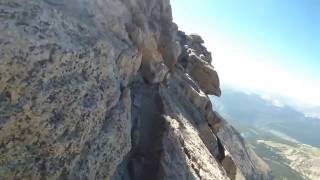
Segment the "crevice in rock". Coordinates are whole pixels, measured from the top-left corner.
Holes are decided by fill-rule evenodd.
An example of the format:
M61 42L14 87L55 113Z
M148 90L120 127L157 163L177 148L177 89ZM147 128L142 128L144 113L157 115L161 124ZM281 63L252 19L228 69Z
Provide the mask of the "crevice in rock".
M162 138L165 127L165 120L162 116L163 112L163 107L161 98L158 92L159 85L153 85L147 84L141 80L134 83L131 89L133 95L132 100L133 100L132 107L132 130L131 134L132 142L132 149L123 162L118 167L113 179L116 180L141 180L158 179L158 173L160 166L160 158L162 151Z
M225 149L221 142L221 141L217 136L217 140L218 148L219 155L220 156L216 157L219 162L221 163L225 157Z
M237 167L232 157L227 150L226 150L219 137L215 134L217 138L218 151L218 155L216 158L217 161L219 162L226 172L228 177L231 179L229 180L234 180L236 177L237 171ZM208 125L213 131L213 128L211 124L209 122Z

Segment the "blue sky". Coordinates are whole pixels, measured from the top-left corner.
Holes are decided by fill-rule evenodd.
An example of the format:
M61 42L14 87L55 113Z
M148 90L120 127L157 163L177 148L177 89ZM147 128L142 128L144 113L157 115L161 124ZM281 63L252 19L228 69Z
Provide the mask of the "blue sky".
M307 104L320 106L320 1L316 0L202 0L171 0L173 11L174 20L178 25L180 29L189 33L197 33L201 35L205 41L206 45L213 54L213 64L219 73L222 83L240 88L258 91L263 91L270 94L282 95Z

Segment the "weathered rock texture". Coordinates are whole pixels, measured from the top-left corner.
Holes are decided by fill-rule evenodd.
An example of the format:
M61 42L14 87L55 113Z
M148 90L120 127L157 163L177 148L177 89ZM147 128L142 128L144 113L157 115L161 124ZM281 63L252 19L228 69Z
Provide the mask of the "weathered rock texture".
M240 135L213 111L208 95L221 96L218 74L211 65L211 55L202 44L204 41L197 34L188 36L178 30L177 26L172 22L171 8L168 0L0 0L0 179L168 179L268 179L268 168L243 141Z

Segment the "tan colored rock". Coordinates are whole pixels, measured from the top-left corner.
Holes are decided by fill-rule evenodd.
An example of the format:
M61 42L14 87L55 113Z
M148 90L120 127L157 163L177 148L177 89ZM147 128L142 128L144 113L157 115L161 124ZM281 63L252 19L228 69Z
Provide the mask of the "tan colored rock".
M156 39L152 36L150 35L143 40L142 44L138 45L139 49L142 54L142 63L141 70L142 74L147 81L151 83L158 83L162 81L164 77L168 70L166 69L168 69L163 62L164 62L162 56L158 50Z
M246 142L244 141L239 132L238 132L220 116L218 115L215 117L220 119L216 127L216 134L225 148L230 154L234 163L239 170L246 179L260 179L262 180L267 179L271 179L269 174L270 170L267 164L259 157L256 154Z
M174 42L176 43L170 43L170 45L163 49L162 48L162 53L164 60L165 63L168 68L171 69L177 64L179 55L181 54L181 48L178 42Z
M188 73L194 81L198 84L200 88L204 93L219 96L221 95L220 84L218 75L211 64L211 53L207 51L207 49L202 45L203 41L199 35L194 35L186 36L183 32L179 32L179 36L181 45L183 50L181 57L181 61L184 65Z
M218 141L215 135L208 125L205 114L205 109L195 104L193 99L196 98L195 93L193 97L185 93L189 92L182 89L188 89L184 86L180 86L182 82L186 83L186 81L180 81L177 75L173 75L166 86L160 88L160 95L162 99L164 107L164 114L169 116L178 120L181 124L188 123L196 130L199 137L206 148L210 152L210 156L212 156L218 160L221 154L222 149L219 149ZM207 102L209 98L205 96L201 98L203 98L204 102Z
M172 73L171 77L171 81L177 85L176 87L178 92L182 94L180 96L185 98L189 100L193 105L201 111L204 112L207 105L210 101L208 97L200 88L194 80L186 73L184 73L177 68Z
M229 179L223 169L219 168L218 162L214 158L207 149L200 138L196 135L197 133L194 128L190 125L188 121L183 121L183 119L177 120L166 117L167 122L168 130L164 135L163 140L164 146L163 155L161 159L161 177L164 179L179 179L183 180L188 179L201 179L210 180L215 179L220 180ZM178 123L182 121L184 123Z
M147 82L152 83L159 83L163 81L165 77L169 70L165 64L161 62L160 63L144 64L141 67L141 72L144 77L145 78Z
M225 157L223 158L222 163L221 163L224 168L225 169L227 174L230 179L231 180L244 180L246 179L243 175L242 173L236 165L234 161L228 151L225 152Z
M211 65L206 62L202 60L196 55L192 53L190 55L189 53L187 68L189 72L191 77L198 83L200 87L206 94L210 94L214 95L219 96L221 95L220 84L219 78L217 73Z
M237 169L231 157L232 156L227 156L223 159L222 164L222 165L226 171L227 174L230 179L231 180L235 180L236 177Z

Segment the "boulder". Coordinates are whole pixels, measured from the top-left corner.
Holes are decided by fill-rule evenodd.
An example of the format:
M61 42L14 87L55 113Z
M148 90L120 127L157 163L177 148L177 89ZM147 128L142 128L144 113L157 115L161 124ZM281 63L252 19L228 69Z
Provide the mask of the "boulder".
M188 59L187 69L190 75L198 84L203 91L207 94L209 94L219 96L221 95L220 84L219 78L217 73L212 66L208 63L204 61L199 57L193 53L190 53Z
M196 34L190 34L189 37L193 43L199 44L203 44L204 42L204 41L200 35Z

